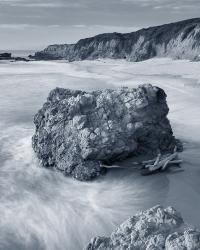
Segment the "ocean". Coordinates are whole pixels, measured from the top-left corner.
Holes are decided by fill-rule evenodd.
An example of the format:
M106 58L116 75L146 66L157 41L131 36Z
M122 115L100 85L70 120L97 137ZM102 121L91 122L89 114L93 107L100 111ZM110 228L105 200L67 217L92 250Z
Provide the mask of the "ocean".
M68 63L64 61L52 62L0 62L0 69L0 174L0 250L80 250L95 236L107 236L122 222L138 212L159 204L166 206L172 205L181 212L186 222L196 225L200 225L200 197L199 188L200 180L199 157L200 145L200 102L199 98L200 92L199 85L200 77L199 64L186 61L174 61L170 59L155 59L137 63L133 63L122 60L108 60L88 61ZM179 172L170 171L150 176L141 176L139 170L133 168L127 169L112 169L104 176L91 182L80 182L69 177L64 177L62 173L41 167L32 149L31 138L34 133L33 117L42 106L46 99L50 90L57 87L86 90L86 91L124 86L134 87L141 83L148 82L163 88L168 95L167 99L170 109L169 118L173 128L174 134L184 142L184 151L180 156L184 162ZM130 158L126 161L117 164L120 168L124 164L133 166L134 159ZM27 56L31 51L15 51L12 55L21 56Z

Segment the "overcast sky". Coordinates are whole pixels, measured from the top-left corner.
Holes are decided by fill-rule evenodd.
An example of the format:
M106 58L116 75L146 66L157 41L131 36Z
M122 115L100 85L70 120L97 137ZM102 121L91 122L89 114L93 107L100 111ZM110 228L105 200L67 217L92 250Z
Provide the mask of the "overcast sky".
M105 32L130 32L141 28L200 16L200 0L0 0L0 50L9 49L41 49L49 44L60 43L72 43L82 38Z

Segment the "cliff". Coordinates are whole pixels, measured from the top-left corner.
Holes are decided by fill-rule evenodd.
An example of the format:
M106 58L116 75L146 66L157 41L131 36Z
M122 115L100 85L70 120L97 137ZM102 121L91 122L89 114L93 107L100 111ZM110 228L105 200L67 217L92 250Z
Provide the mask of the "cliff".
M191 19L163 25L139 30L135 32L123 34L119 33L115 33L101 34L93 37L80 40L75 44L51 45L42 51L35 53L36 54L30 58L40 60L65 59L70 61L87 59L91 60L101 58L126 59L130 61L140 61L155 57L170 57L176 59L184 59L199 60L200 50L200 18Z
M54 167L79 180L89 180L100 175L102 169L102 164L110 163L114 161L123 159L131 155L146 154L155 154L159 148L163 152L173 150L176 142L169 122L167 118L168 108L166 101L166 94L162 89L149 85L141 85L137 89L125 88L121 88L114 90L107 89L107 90L88 92L57 88L51 91L47 101L35 116L34 121L36 127L36 131L32 141L34 149L43 166L48 167Z
M130 218L122 224L112 233L110 237L94 237L85 249L86 250L154 250L196 250L200 249L200 232L197 230L189 228L185 225L183 220L180 214L174 208L170 207L165 209L161 206L156 206Z

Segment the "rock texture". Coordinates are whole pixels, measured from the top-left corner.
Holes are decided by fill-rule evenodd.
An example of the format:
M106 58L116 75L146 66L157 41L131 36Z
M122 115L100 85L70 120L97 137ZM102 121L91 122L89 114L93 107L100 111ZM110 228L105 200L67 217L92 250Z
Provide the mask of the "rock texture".
M181 216L174 208L170 207L165 209L161 206L155 206L155 207L140 213L132 217L119 226L111 235L110 237L99 237L93 238L85 249L86 250L164 250L200 250L200 232L196 230L187 228L184 224L183 220Z
M70 61L79 60L103 58L123 59L125 58L131 61L140 61L155 57L169 57L177 59L184 59L199 60L200 56L200 18L191 19L183 21L139 30L135 32L123 34L119 33L115 33L101 34L94 37L83 39L74 44L51 45L44 50L35 54L32 58L41 60L66 59Z
M171 151L174 147L176 142L169 122L167 118L168 108L166 101L166 95L162 89L149 85L141 85L137 89L121 88L114 90L109 89L101 91L87 92L82 91L57 88L51 91L47 100L42 109L35 115L34 122L36 127L36 131L33 137L33 147L38 157L45 167L54 167L80 180L89 180L101 174L102 167L102 163L109 163L114 161L123 159L134 154L155 154L159 148L162 152Z

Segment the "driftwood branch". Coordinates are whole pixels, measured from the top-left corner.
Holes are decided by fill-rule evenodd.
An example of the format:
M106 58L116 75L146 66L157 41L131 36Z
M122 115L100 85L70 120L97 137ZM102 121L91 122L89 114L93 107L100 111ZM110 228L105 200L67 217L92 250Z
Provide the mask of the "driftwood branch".
M172 166L173 165L177 167L180 167L180 165L183 161L179 159L178 158L177 147L175 147L174 150L175 151L171 154L161 155L161 154L159 151L157 157L153 159L140 162L133 162L132 164L136 166L141 165L143 166L141 170L145 172L141 174L147 175L156 171L157 170L165 170L168 166ZM110 165L112 166L106 166L106 168L130 168L130 166L126 167L128 166Z
M175 146L174 151L172 154L162 155L159 152L157 156L157 157L151 160L141 162L144 168L145 169L151 172L153 172L160 169L163 170L165 170L168 166L169 165L176 164L176 166L180 166L180 165L182 162L182 160L178 159L177 146L176 148Z

